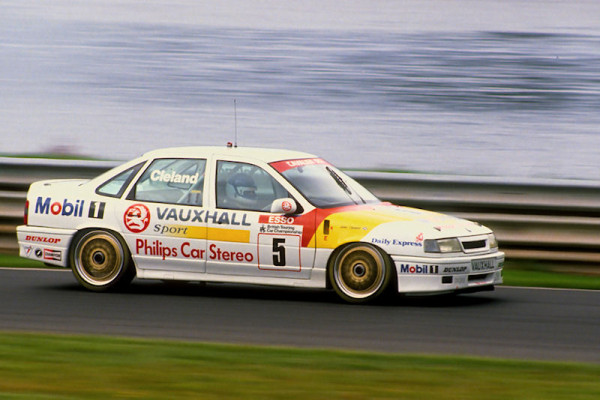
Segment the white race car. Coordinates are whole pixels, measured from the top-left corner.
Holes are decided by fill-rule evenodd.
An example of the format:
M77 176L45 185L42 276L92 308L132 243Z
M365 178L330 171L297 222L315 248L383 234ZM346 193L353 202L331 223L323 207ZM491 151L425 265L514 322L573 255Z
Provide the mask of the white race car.
M16 228L21 256L72 269L76 278L84 287L96 291L105 291L129 283L133 278L146 279L245 283L334 289L342 299L356 303L372 300L389 289L408 294L430 294L487 290L502 282L503 253L499 251L495 236L488 228L472 222L436 213L384 203L355 181L324 160L310 154L285 150L223 147L187 147L155 150L90 180L50 180L33 183L28 191L24 225Z

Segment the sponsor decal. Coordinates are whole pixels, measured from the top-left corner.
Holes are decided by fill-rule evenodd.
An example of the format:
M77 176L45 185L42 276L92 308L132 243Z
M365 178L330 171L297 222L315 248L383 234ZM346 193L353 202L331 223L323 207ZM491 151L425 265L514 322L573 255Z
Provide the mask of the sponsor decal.
M155 224L153 230L153 231L162 235L175 236L179 236L186 237L189 227L185 226L175 225L167 225Z
M472 263L472 271L484 271L491 270L495 269L495 259L484 259L480 260L473 260Z
M388 239L384 238L378 239L380 238L372 238L371 241L371 243L385 245L390 245L391 241Z
M295 217L289 217L277 215L261 215L259 218L259 223L278 224L294 224L295 220Z
M269 164L279 172L284 172L290 169L300 167L312 165L320 165L318 164L331 165L323 159L317 158L312 158L308 159L303 159L291 160L275 162Z
M36 201L35 212L37 214L48 214L65 216L82 217L85 200L76 200L72 202L65 198L62 202L52 202L51 198L46 198L38 197Z
M189 222L206 223L210 222L225 225L250 226L251 224L246 220L247 216L246 214L238 214L237 212L219 211L212 212L205 210L167 208L157 207L157 216L159 220L179 222Z
M422 242L423 240L423 233L419 233L421 234L417 235L416 240L415 238L416 242Z
M291 211L293 207L291 203L288 201L283 201L282 203L282 207L283 211L287 212Z
M262 233L281 234L298 235L302 235L303 227L298 225L290 225L268 224L260 225L259 232Z
M407 247L423 247L423 243L419 242L404 241L393 239L392 241L392 245L396 246Z
M339 226L338 229L351 230L367 230L369 229L365 227L355 226ZM330 229L333 229L333 227L330 227Z
M157 182L172 183L185 183L194 184L198 182L199 176L199 172L193 175L183 174L179 174L175 172L169 172L162 170L156 170L151 173L150 177L151 181Z
M467 271L467 267L465 266L454 266L452 267L444 267L442 273L463 273Z
M32 246L24 246L25 255L28 257L29 257L33 248Z
M142 255L162 257L162 260L172 257L178 257L179 253L183 258L204 259L205 255L205 250L203 249L193 248L190 242L185 242L181 244L179 248L165 246L161 240L155 240L151 242L145 239L136 239L136 254Z
M303 231L303 225L295 225L296 219L295 217L290 217L278 215L261 215L259 218L259 223L262 224L259 229L259 233L283 234L298 235L302 235Z
M38 249L40 248L36 249L35 249L34 253L37 258L41 258L43 254L43 253L42 249Z
M412 241L407 241L394 239L380 238L372 238L370 243L385 245L390 245L404 247L423 247L423 243L422 242Z
M124 224L128 230L134 233L140 233L144 231L149 226L151 217L149 209L145 205L141 204L134 204L127 209L124 214Z
M59 238L48 237L31 235L27 235L25 238L26 241L35 242L48 243L52 244L56 244L61 242L61 239Z
M105 206L106 204L107 203L103 202L92 201L89 208L88 217L91 218L99 219L103 219Z
M43 258L44 260L55 261L61 261L62 259L62 252L59 250L44 249L43 252Z
M439 270L439 265L431 265L409 264L400 264L400 273L405 274L438 274Z
M251 252L247 252L225 251L220 249L217 245L213 243L209 247L209 260L226 261L235 261L242 262L244 261L250 263L254 261L254 256Z
M142 239L136 239L136 254L140 254L154 256L161 256L164 261L168 257L177 257L177 249L174 247L168 247L164 246L162 242L158 240L156 240L149 244L148 240Z
M207 239L217 241L249 243L250 239L250 231L242 229L234 229L215 227L191 226L164 224L155 224L153 228L153 232L165 236L172 237L196 239Z
M75 200L63 199L62 202L58 201L53 202L51 198L47 197L45 198L39 196L36 200L35 208L34 212L37 214L49 214L57 216L83 217L85 205L85 200ZM90 204L87 216L90 218L102 219L104 215L105 202L92 201Z
M227 251L222 249L214 243L209 246L208 251L194 247L190 242L184 242L178 247L173 247L165 246L163 242L159 240L154 240L151 242L145 239L136 239L136 244L135 248L136 254L141 255L161 257L163 261L169 258L175 258L179 257L204 260L208 257L209 260L246 262L250 263L254 261L254 255L250 252Z

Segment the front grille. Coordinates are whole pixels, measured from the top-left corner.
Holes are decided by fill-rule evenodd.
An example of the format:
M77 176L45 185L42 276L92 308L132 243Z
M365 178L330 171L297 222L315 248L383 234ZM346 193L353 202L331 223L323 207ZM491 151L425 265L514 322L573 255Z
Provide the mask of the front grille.
M484 248L486 247L486 241L484 238L483 240L469 241L463 241L462 244L464 249L467 250L471 250L475 249Z

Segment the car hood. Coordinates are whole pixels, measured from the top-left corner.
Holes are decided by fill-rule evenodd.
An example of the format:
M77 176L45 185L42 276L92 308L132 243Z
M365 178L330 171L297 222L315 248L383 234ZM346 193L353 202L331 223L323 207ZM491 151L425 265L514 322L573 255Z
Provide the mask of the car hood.
M393 243L406 243L407 247L412 243L421 244L427 239L474 236L488 234L491 230L479 224L463 219L439 213L414 208L397 206L391 204L384 203L376 205L346 207L334 210L323 210L327 215L321 215L322 220L317 229L315 236L318 246L334 248L344 243L355 241L370 242L384 247Z

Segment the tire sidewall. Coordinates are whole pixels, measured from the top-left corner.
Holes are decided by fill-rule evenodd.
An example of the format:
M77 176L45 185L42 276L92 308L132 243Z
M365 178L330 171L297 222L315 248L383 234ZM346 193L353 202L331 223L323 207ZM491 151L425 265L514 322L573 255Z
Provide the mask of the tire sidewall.
M368 243L358 242L354 243L348 244L340 248L332 255L328 270L328 276L329 282L338 296L346 302L357 304L371 302L386 293L394 279L393 278L393 265L388 254L379 248ZM338 268L338 262L343 258L345 254L358 247L366 247L371 249L378 253L382 260L383 275L383 279L380 286L375 292L368 296L362 297L353 297L339 287L336 278L336 271Z
M135 269L131 260L131 255L127 245L120 235L113 231L106 229L96 228L98 229L88 229L78 232L73 239L69 254L69 260L71 269L75 277L80 284L89 290L99 292L114 290L129 284L135 275ZM78 256L76 253L80 242L89 235L94 233L101 234L107 234L115 239L119 243L121 251L122 263L120 271L109 281L103 284L96 285L91 283L81 276L76 264L76 260Z

